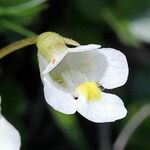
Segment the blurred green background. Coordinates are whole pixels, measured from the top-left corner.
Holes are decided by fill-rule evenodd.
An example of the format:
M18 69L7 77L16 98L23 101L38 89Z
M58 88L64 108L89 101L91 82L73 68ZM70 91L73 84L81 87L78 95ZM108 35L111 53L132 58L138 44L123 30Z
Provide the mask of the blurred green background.
M73 150L111 150L114 146L114 150L122 150L119 148L115 147L118 141L127 140L126 144L125 149L130 150L150 150L150 117L145 115L150 114L150 109L146 109L141 116L139 110L150 103L150 0L63 0L0 0L0 36L1 48L10 43L29 36L47 31L53 31L59 33L64 36L74 39L82 44L95 43L101 44L104 47L110 47L115 48L123 52L127 57L129 65L130 71L129 79L125 86L111 91L120 96L123 100L128 110L128 114L126 118L113 123L96 124L89 121L77 114L69 116L56 112L46 104L43 94L43 87L40 78L37 59L37 48L34 46L30 46L14 53L0 60L0 94L2 97L2 113L20 132L22 140L22 150ZM132 127L136 125L140 119L144 119L135 130L131 136L123 138L117 135L123 132L124 127L131 130L129 122L132 122ZM132 118L136 116L138 119Z

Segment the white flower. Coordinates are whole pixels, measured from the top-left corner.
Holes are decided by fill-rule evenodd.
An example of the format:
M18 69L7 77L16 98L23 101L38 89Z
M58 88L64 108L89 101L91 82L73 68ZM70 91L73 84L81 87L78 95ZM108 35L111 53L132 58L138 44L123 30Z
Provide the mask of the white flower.
M18 150L20 149L21 141L19 132L5 119L1 113L1 105L0 108L0 150ZM1 101L1 96L0 98L0 103Z
M117 50L110 48L99 48L102 46L93 44L88 45L75 47L76 48L69 48L65 47L64 52L58 55L55 55L55 62L47 60L44 55L43 56L39 50L38 57L41 76L42 81L44 85L44 93L46 101L50 105L56 110L66 114L72 114L76 112L76 111L89 120L97 123L104 122L111 122L126 117L127 111L121 99L116 95L108 93L103 92L103 88L107 89L111 89L119 87L125 84L127 80L128 74L128 66L126 58L124 54Z

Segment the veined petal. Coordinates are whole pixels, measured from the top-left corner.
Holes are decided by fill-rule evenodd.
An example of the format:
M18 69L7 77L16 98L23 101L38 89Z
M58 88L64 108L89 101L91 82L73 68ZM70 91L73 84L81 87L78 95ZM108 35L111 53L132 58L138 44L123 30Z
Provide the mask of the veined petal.
M113 122L119 119L121 119L125 117L127 113L127 111L122 101L118 96L113 94L105 93L102 92L102 94L100 100L90 101L85 100L83 97L79 96L78 102L77 105L77 111L83 116L89 120L98 123L109 122Z
M3 117L0 113L0 150L19 150L21 145L21 141L19 132Z
M112 89L118 87L119 87L125 84L127 80L129 71L128 66L127 60L125 55L121 52L112 48L101 48L103 49L99 49L100 54L101 54L105 56L107 60L107 64L106 69L103 76L99 79L101 80L99 81L102 86L107 89Z
M53 84L56 84L47 76L45 76L44 79L44 92L45 98L48 104L54 108L56 110L66 114L72 114L76 112L76 102L72 96L72 95L64 91L57 88L56 85L54 86Z
M71 52L79 52L86 51L95 50L101 47L101 45L95 44L90 44L86 45L82 45L74 48L68 48L68 51Z
M96 50L90 51L79 52L73 53L75 52L68 53L66 57L52 70L50 74L53 75L55 74L63 76L64 79L66 83L67 82L70 83L70 82L79 84L83 82L89 81L93 81L98 82L100 78L104 76L105 71L107 67L108 66L106 57L98 52L99 49ZM68 81L66 80L67 78L68 80ZM65 77L66 75L66 78L64 78Z
M45 59L44 58L40 53L41 52L38 52L38 56L39 62L40 63L44 61L44 66L42 70L42 74L44 75L48 73L59 64L62 60L67 54L69 52L79 52L86 51L95 50L101 47L100 45L94 44L90 44L88 45L84 45L73 48L67 48L66 51L63 51L65 52L59 55L57 55L55 64L53 64L49 62L45 61L47 60Z

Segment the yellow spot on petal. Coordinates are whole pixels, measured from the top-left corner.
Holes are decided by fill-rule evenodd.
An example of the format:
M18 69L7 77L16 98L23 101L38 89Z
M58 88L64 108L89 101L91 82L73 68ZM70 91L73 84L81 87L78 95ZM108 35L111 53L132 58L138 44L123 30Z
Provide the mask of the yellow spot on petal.
M76 92L80 95L81 95L88 101L99 100L101 97L101 90L100 90L95 82L86 82L81 84L76 88Z
M53 73L50 73L51 78L56 82L60 84L61 84L65 81L63 79L59 74L55 73L51 72Z

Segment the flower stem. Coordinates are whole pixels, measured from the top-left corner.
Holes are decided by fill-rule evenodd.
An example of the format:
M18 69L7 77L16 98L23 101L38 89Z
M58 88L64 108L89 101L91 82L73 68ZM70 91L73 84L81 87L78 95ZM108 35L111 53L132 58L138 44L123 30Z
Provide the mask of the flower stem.
M33 36L26 38L15 42L6 46L6 47L0 49L0 59L13 52L19 49L29 45L36 44L38 36Z

